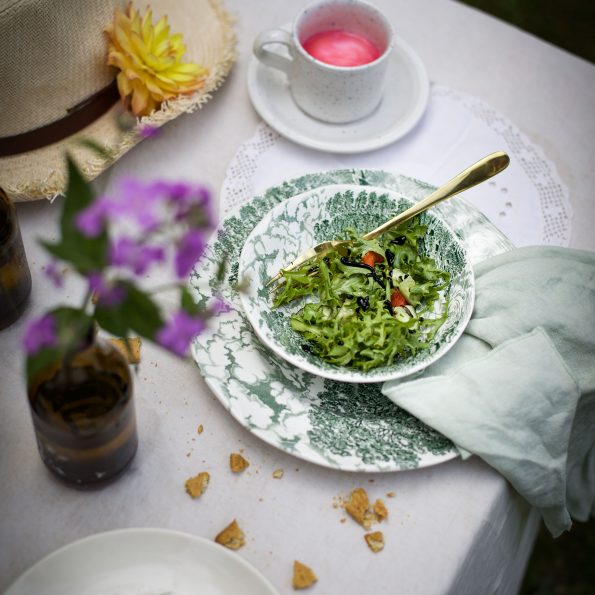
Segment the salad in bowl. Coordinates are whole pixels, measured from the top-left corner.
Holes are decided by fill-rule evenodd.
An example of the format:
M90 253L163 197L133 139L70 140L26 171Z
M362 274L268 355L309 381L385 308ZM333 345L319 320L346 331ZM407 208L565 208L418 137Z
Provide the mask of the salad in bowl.
M407 377L422 370L447 352L462 333L471 315L474 298L474 276L463 243L446 224L430 212L425 212L372 240L363 240L362 235L413 204L406 196L369 186L335 185L322 187L288 199L269 212L247 238L239 262L239 276L245 289L240 295L244 312L261 341L278 356L311 373L344 382L379 382ZM348 239L350 244L285 274L272 292L265 286L268 279L305 249L327 239Z

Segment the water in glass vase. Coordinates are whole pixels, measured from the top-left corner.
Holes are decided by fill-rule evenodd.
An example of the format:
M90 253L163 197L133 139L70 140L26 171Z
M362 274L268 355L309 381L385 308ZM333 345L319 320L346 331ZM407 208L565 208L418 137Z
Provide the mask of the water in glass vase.
M49 469L65 480L81 485L89 485L104 482L117 476L133 458L137 447L137 438L134 407L132 396L132 381L126 361L111 345L97 341L86 349L76 354L71 361L42 372L29 384L29 396L34 426L41 458Z

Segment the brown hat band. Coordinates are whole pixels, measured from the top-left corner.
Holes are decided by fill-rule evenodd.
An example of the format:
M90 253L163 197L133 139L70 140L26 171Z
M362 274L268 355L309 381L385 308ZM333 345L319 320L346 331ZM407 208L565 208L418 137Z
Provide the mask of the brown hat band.
M73 107L68 109L65 117L41 127L9 137L0 137L0 157L6 157L32 151L60 141L83 129L104 114L118 101L119 97L116 81L115 81Z

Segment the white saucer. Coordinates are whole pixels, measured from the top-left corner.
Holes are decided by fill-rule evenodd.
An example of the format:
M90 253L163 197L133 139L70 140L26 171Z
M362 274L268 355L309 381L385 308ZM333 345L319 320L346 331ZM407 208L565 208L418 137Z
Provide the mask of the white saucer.
M185 533L161 529L124 529L97 534L69 544L48 555L29 569L6 591L5 595L29 595L33 594L54 595L139 595L160 594L193 595L200 593L215 595L279 595L263 576L240 556L209 540Z
M415 126L425 111L429 96L429 81L422 61L409 45L402 40L397 39L387 75L385 95L381 103L373 113L365 118L349 124L331 124L322 122L307 115L298 108L291 95L287 78L281 71L263 65L253 55L248 70L248 90L253 106L263 120L281 135L299 144L323 151L339 153L355 153L373 150L387 145L402 137Z

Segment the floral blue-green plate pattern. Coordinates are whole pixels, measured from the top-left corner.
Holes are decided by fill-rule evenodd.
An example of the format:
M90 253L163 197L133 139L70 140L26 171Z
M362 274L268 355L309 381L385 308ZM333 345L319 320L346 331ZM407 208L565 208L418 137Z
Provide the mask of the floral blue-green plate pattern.
M439 267L450 274L450 285L440 293L442 303L448 302L447 318L429 347L405 358L398 358L389 365L377 367L366 372L349 367L332 365L303 348L304 340L300 334L293 331L290 325L290 316L302 308L305 300L298 300L278 309L271 309L272 297L265 284L280 268L291 262L303 251L324 240L345 238L345 228L351 228L361 235L377 227L414 204L410 199L390 190L368 186L342 184L324 186L290 198L274 207L255 227L248 237L240 256L239 276L246 289L240 295L243 309L255 332L265 345L288 362L308 372L342 382L372 383L404 378L422 370L445 354L461 335L471 316L474 300L474 277L472 267L462 242L443 221L430 212L422 213L419 217L422 224L426 226L426 235L420 243L420 253L434 259ZM438 303L434 315L438 316L443 305Z
M347 169L306 175L271 188L224 219L210 242L205 256L193 271L190 287L196 300L206 305L216 296L222 297L231 307L211 319L205 332L198 336L192 346L192 354L207 384L231 415L252 433L277 448L304 460L327 467L349 471L380 472L420 468L456 458L458 452L450 441L389 401L380 391L381 384L356 384L339 382L308 373L277 357L260 342L242 311L237 285L240 252L253 229L272 208L286 199L316 188L337 184L353 184L387 189L416 202L434 190L433 186L421 181L379 170ZM513 248L509 240L490 223L486 217L459 197L434 208L462 240L472 264ZM224 258L228 265L222 284L217 283L217 273Z

